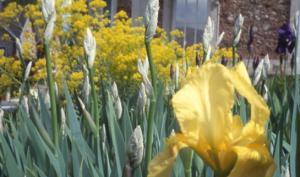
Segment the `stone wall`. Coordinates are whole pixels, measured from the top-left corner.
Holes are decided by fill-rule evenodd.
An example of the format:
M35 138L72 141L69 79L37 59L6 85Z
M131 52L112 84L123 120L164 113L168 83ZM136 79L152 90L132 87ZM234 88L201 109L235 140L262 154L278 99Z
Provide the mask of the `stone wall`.
M258 55L264 55L269 52L271 58L279 58L275 52L276 47L277 43L277 29L284 23L289 21L290 7L290 0L220 0L221 7L220 18L220 32L225 31L226 35L222 45L226 46L230 46L232 42L233 34L232 35L234 21L236 16L240 13L245 17L244 28L239 48L240 52L243 56L244 59L249 57L247 50L248 32L249 28L253 23L254 39L253 54Z

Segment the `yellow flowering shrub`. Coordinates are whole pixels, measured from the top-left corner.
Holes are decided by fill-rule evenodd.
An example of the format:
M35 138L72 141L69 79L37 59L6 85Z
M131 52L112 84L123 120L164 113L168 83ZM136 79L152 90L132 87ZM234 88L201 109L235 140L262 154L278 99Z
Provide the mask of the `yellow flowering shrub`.
M82 87L83 73L83 67L86 63L84 55L83 42L87 26L91 29L96 39L97 47L97 51L95 63L96 72L96 76L95 80L99 86L100 77L107 80L115 80L120 88L125 89L127 93L139 85L141 79L137 69L137 58L144 59L146 55L144 44L144 26L142 18L132 19L123 11L117 12L112 23L107 16L108 12L103 12L103 8L107 4L102 0L91 0L88 5L85 0L76 0L69 4L61 0L56 1L56 2L57 19L55 25L53 39L51 42L51 52L54 65L55 78L59 87L62 87L62 82L65 78L71 89L79 89ZM0 14L0 18L11 20L21 13L28 17L32 26L32 30L27 30L26 38L36 38L35 45L36 51L36 55L32 55L33 48L28 40L22 43L23 51L23 56L26 62L33 61L33 67L31 71L30 80L34 83L45 79L46 75L45 63L43 47L43 36L45 28L45 24L41 8L41 1L40 0L35 4L30 4L23 6L19 6L14 2L9 4ZM189 62L193 64L195 59L195 51L202 49L200 44L189 47L185 51L175 40L183 37L183 33L178 30L171 32L172 40L168 40L166 32L162 29L158 27L156 36L152 42L153 58L160 76L166 83L169 79L170 65L174 63L183 64L184 59L188 58ZM223 55L230 57L231 53L225 49L219 49L212 58L219 58ZM6 85L1 85L0 89L14 83L8 81ZM16 73L15 69L10 72ZM0 67L5 67L1 63Z
M0 50L0 80L1 84L0 85L0 93L4 94L7 88L9 88L9 87L13 89L19 88L20 84L18 82L21 78L22 74L22 70L20 61L10 57L6 57L2 54L4 54L4 50Z

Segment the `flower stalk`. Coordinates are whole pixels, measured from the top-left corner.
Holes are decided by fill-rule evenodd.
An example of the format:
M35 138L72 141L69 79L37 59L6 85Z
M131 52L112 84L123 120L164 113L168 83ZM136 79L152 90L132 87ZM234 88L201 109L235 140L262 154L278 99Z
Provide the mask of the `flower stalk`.
M94 79L93 79L95 75L94 61L96 56L96 40L91 31L89 28L87 28L86 33L84 40L84 46L88 71L89 79L91 88L92 106L92 116L93 118L94 116L97 129L97 134L96 138L100 137L99 136L99 120L100 118L98 106L98 100L95 86Z
M151 79L153 90L150 101L150 112L148 118L147 136L146 153L146 167L147 167L149 162L150 162L152 155L153 134L154 124L154 118L156 110L156 98L157 88L156 83L157 77L155 67L153 62L150 41L147 41L145 42L147 54L150 68L151 78Z
M153 88L151 96L149 117L148 116L147 135L146 152L145 167L147 168L152 156L153 135L154 123L154 118L156 111L156 98L157 88L156 84L157 78L156 72L152 56L151 47L151 40L153 37L155 33L157 26L158 17L159 5L159 0L148 0L145 13L145 26L146 30L145 33L145 45L149 63L150 69L152 86Z
M92 117L96 118L95 119L96 126L99 131L99 124L100 120L98 106L98 102L96 90L94 80L93 81L95 70L94 72L94 68L89 68L89 75L91 86L91 90L92 102L93 102L92 104L93 108ZM97 133L97 136L99 136L99 133Z
M100 138L99 134L100 126L100 114L98 106L98 97L96 92L96 88L94 80L95 72L94 63L96 55L96 40L91 31L89 28L87 28L85 37L83 42L84 44L86 63L87 65L91 90L92 104L92 117L94 117L95 121L95 126L94 130L96 135L95 134L94 144L96 152L96 157L98 166L100 163L99 155L100 153Z
M236 58L235 51L236 53L236 48L237 47L233 46L232 47L233 61L233 67L236 63Z
M46 56L45 55L46 61L47 80L48 84L50 97L50 101L51 107L50 106L51 111L52 123L52 138L55 145L58 145L58 123L57 108L56 99L55 88L52 70L52 60L51 56L50 51L49 41L45 40L44 45L45 52Z

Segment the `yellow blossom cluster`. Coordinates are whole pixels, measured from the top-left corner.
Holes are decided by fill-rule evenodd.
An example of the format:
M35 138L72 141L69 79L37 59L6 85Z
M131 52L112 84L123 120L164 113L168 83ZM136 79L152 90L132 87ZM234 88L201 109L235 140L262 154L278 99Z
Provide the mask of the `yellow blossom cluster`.
M108 17L108 13L103 9L106 5L105 1L101 0L93 0L88 3L84 0L76 0L71 3L66 3L67 1L58 0L56 3L57 19L55 25L53 39L51 42L51 51L54 67L55 79L59 87L62 87L63 79L67 80L68 85L72 89L81 89L84 76L84 66L86 62L84 54L83 43L86 28L89 27L96 39L97 49L95 64L96 74L95 80L98 86L100 79L116 81L119 87L127 92L136 89L141 79L137 69L137 59L145 59L146 53L144 45L144 28L142 18L132 19L123 11L118 12L115 16L112 22ZM45 28L45 24L41 8L41 1L39 0L34 4L28 4L24 6L20 6L14 2L9 4L0 14L0 18L9 20L16 19L17 15L24 14L29 20L31 30L26 30L24 36L25 42L21 41L23 49L23 57L26 63L33 60L33 65L29 80L34 83L38 82L46 78L46 74L43 44L43 36ZM157 28L157 34L151 43L154 61L160 76L166 83L169 79L170 65L176 63L183 64L186 58L193 64L197 49L201 56L202 48L200 44L189 47L185 50L175 41L183 37L183 33L178 30L171 32L172 40L169 40L166 33L163 29ZM219 58L224 55L230 58L231 54L231 50L223 49L219 49L212 58ZM14 82L6 82L6 86L2 84L0 90ZM7 71L16 73L17 71L12 68ZM8 78L3 78L1 73L0 82ZM5 68L4 64L0 64L0 66ZM15 62L19 61L15 58ZM33 42L29 41L36 40Z
M195 62L196 55L198 55L202 61L203 57L204 59L204 52L202 44L196 44L189 47L187 47L186 51L186 55L188 59L189 62ZM232 59L233 57L233 52L232 48L218 48L213 54L210 59L210 61L215 62L220 62L223 56L224 57L228 59ZM237 52L234 56L238 58L239 56Z
M22 76L22 71L21 64L20 60L17 60L13 58L9 57L4 57L4 51L2 50L0 50L0 80L1 84L0 88L0 92L2 96L9 88L12 89L16 89L20 87L20 86L19 82Z

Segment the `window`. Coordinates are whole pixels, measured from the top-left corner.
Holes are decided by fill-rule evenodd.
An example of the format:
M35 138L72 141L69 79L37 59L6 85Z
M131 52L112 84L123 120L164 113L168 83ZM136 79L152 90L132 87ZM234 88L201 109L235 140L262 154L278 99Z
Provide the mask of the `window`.
M207 20L208 14L208 0L176 0L174 6L172 29L179 29L185 32L185 40L187 45L199 42L202 38L203 29L204 29Z
M117 7L118 3L117 5L117 0L105 0L107 4L107 7L106 5L105 10L108 10L109 12L109 17L112 21L113 19L113 18L117 11Z

